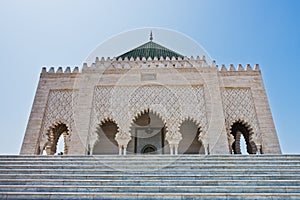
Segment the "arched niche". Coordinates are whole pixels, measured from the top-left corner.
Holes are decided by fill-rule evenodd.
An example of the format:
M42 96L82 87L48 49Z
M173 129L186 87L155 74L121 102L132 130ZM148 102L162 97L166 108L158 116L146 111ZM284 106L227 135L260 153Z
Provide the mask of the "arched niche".
M64 155L68 154L68 147L66 141L69 134L69 130L67 125L65 123L61 122L57 122L50 127L47 132L48 142L44 145L43 152L46 152L47 155L56 155L54 154ZM61 140L63 144L63 148L59 150L61 151L57 153L57 149L58 141Z
M179 130L182 136L182 140L180 141L179 146L178 153L181 154L205 154L205 151L204 146L200 140L199 142L200 129L196 124L196 123L191 120L186 120L181 123Z
M232 153L235 154L242 154L242 152L241 147L245 146L246 148L245 152L246 152L249 154L256 154L257 152L257 148L255 143L252 139L253 134L252 130L248 124L247 126L247 123L240 121L236 121L238 122L233 123L231 127L230 134L233 136L234 140L231 147L232 149ZM243 137L246 144L245 145L241 145L241 138Z
M106 120L98 125L97 125L96 129L97 139L93 147L92 152L93 155L117 154L118 152L118 145L116 140L115 139L115 135L117 134L118 130L118 126L115 121L111 120L112 119L108 119Z

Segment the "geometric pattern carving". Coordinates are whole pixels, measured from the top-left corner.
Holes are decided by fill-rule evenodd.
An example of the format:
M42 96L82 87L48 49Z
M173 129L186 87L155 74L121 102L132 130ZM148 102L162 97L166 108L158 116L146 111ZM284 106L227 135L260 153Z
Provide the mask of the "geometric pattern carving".
M227 132L229 137L230 137L230 133L232 125L235 122L240 121L244 123L249 126L252 130L253 131L252 138L256 143L260 141L259 130L258 122L251 91L250 88L225 88L222 93L224 113L225 115L225 123Z
M74 105L76 104L77 100L77 91L75 90L70 90L64 89L66 90L50 90L49 93L44 117L43 118L43 123L41 131L41 142L45 142L50 139L48 138L47 131L49 131L50 127L57 125L57 124L62 123L66 124L68 129L69 134L67 138L66 142L70 142L70 135L72 132L72 128L75 127L74 124Z
M197 125L201 125L202 136L203 135L207 132L208 126L207 116L204 92L204 87L202 86L196 85L198 86L187 87L189 88L183 87L179 87L177 93L179 93L181 98L183 110L182 120L181 122L182 124L183 120L190 119L194 121Z
M207 129L207 122L204 95L204 90L201 85L193 86L173 86L151 85L146 85L142 86L101 86L95 87L92 116L93 120L93 127L90 128L90 140L94 140L96 127L100 122L106 119L113 119L118 125L120 130L124 131L125 133L129 134L131 124L135 118L145 110L148 109L159 116L163 121L166 124L167 134L180 134L179 131L180 124L185 119L190 119L196 122L196 123L201 129L202 135L206 133Z

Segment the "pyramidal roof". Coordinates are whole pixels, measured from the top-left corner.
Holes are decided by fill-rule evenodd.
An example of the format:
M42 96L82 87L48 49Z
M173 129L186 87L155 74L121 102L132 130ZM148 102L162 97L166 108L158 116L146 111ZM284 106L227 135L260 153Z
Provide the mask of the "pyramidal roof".
M156 43L151 40L153 40L152 31L150 34L150 41L140 46L121 55L117 56L117 59L122 58L123 60L126 56L129 60L132 56L135 60L138 56L141 60L142 57L149 58L150 56L153 60L154 56L158 58L163 57L165 60L167 56L168 57L170 58L175 57L176 59L179 57L183 58L184 56L163 46Z

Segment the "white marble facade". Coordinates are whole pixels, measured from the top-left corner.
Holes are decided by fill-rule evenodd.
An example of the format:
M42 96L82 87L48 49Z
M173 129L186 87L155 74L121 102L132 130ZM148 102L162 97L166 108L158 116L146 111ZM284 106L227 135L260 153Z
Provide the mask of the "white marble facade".
M63 131L65 138L65 154L74 155L80 155L93 154L93 149L98 140L102 140L97 133L97 128L109 121L116 125L115 132L107 141L116 144L110 146L116 154L139 153L143 147L139 146L147 139L133 139L139 127L134 122L145 113L150 113L153 119L159 121L152 128L163 128L164 135L162 143L169 147L163 153L174 154L184 153L181 149L189 143L185 137L190 137L189 142L196 146L200 145L202 150L193 153L214 154L229 154L234 153L233 149L240 137L239 132L232 133L232 128L234 124L246 131L247 142L253 146L251 153L280 154L281 152L277 136L262 79L261 72L258 66L252 67L248 65L244 68L240 65L236 68L232 65L227 68L223 66L219 68L214 61L210 66L206 63L205 58L169 58L113 59L98 59L90 66L84 64L81 70L66 68L63 72L62 68L58 68L55 73L53 68L48 69L43 68L21 150L20 154L41 154L44 150L49 154L53 154L55 150L52 145L57 142L57 138ZM197 137L197 141L193 140L192 136L187 136L192 129ZM186 125L186 129L181 127L187 120L190 125ZM153 143L161 146L161 140ZM134 146L134 141L140 142ZM147 146L147 151L153 147ZM107 130L114 130L108 126ZM63 123L66 129L61 128ZM184 134L181 130L186 130Z

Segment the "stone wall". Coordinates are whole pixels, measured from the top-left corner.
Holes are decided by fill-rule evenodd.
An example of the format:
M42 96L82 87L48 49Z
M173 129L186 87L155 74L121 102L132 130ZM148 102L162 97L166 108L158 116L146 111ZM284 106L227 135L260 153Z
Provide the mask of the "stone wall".
M193 121L200 130L199 140L203 146L206 154L229 154L232 137L230 133L231 125L237 121L241 121L251 128L253 140L262 152L266 154L277 154L281 153L262 79L258 65L254 69L248 64L245 70L240 64L237 70L231 65L228 70L223 65L219 71L214 61L211 66L206 64L205 58L191 58L180 59L126 59L122 60L106 59L97 60L90 66L84 65L80 73L76 67L72 73L69 67L63 72L61 67L55 73L52 67L48 72L43 68L25 135L20 154L39 154L44 148L49 136L47 130L58 123L65 123L68 128L68 136L65 142L68 147L68 154L76 154L80 155L87 154L97 139L96 130L98 125L106 120L112 120L118 125L118 132L116 136L120 153L126 151L127 145L131 138L130 129L134 119L142 112L149 110L161 118L166 127L166 140L176 152L181 139L180 126L184 120Z

